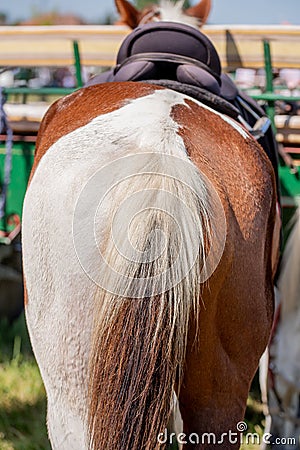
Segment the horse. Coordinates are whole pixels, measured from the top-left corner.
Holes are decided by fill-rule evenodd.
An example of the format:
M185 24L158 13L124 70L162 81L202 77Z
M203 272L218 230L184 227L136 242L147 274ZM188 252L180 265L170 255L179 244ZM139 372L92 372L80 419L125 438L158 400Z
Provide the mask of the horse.
M88 86L56 101L47 112L39 129L34 163L23 207L22 231L26 318L31 341L47 394L47 425L52 448L56 450L108 449L132 450L165 448L175 438L168 428L177 397L183 425L176 440L187 449L239 448L245 424L243 420L250 383L269 338L273 315L273 281L278 243L276 228L276 188L273 168L262 148L238 122L188 95L154 84L121 81Z
M272 435L271 444L277 439L282 444L275 447L281 449L300 449L300 418L299 413L300 407L299 398L300 386L299 382L300 376L300 347L297 341L300 319L299 299L300 293L300 210L299 206L291 223L293 227L286 244L283 255L278 282L277 303L274 326L268 352L269 357L265 364L268 368L268 373L263 378L263 390L266 394L265 396L267 424L267 431Z

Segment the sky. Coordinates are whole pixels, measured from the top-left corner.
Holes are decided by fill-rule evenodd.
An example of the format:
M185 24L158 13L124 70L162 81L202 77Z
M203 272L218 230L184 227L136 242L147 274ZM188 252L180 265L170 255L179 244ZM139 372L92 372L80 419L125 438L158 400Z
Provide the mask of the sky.
M295 25L300 25L300 0L212 0L213 6L209 20L210 24L272 24L289 23ZM56 11L63 13L70 12L82 16L87 22L96 23L106 15L115 12L114 0L0 0L0 12L6 14L10 22L29 18L32 14L37 12ZM197 0L191 0L191 4L197 3Z

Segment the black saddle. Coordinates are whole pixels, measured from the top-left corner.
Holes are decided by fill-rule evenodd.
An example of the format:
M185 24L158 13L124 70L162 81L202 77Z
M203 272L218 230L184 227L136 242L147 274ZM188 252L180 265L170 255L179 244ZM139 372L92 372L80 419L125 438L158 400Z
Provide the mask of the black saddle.
M209 39L199 31L187 25L171 22L157 22L147 24L137 28L125 38L119 50L116 65L112 70L94 78L87 85L101 82L116 81L138 81L167 79L204 88L218 95L220 94L221 78L221 67L220 60L215 48Z
M86 86L105 82L136 81L150 82L167 87L191 96L213 108L238 120L248 129L263 147L270 159L277 175L278 167L277 147L269 121L261 107L244 93L238 90L231 79L225 74L221 74L221 65L219 57L213 44L204 34L188 25L165 21L146 24L133 30L124 40L118 52L116 66L112 69L91 79Z

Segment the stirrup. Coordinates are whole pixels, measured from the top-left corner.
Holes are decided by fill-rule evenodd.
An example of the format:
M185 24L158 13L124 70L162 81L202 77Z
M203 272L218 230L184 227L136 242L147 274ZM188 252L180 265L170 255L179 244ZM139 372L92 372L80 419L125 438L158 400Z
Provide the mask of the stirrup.
M248 122L241 116L239 116L239 120L254 138L257 140L265 136L266 133L271 125L271 121L268 117L264 116L258 118L256 122L253 126L250 126Z

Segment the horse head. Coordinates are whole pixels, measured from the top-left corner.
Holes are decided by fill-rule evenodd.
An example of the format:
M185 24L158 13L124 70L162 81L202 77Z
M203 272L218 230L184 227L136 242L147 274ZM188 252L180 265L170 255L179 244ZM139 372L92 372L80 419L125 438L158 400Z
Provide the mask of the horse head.
M183 0L174 3L169 0L160 0L160 4L156 5L154 4L146 7L141 10L139 10L126 0L115 0L116 7L121 17L118 23L127 25L133 29L142 24L155 21L164 21L162 20L181 22L198 27L202 26L206 21L210 12L211 6L211 0L202 0L197 4L184 10L183 9Z

